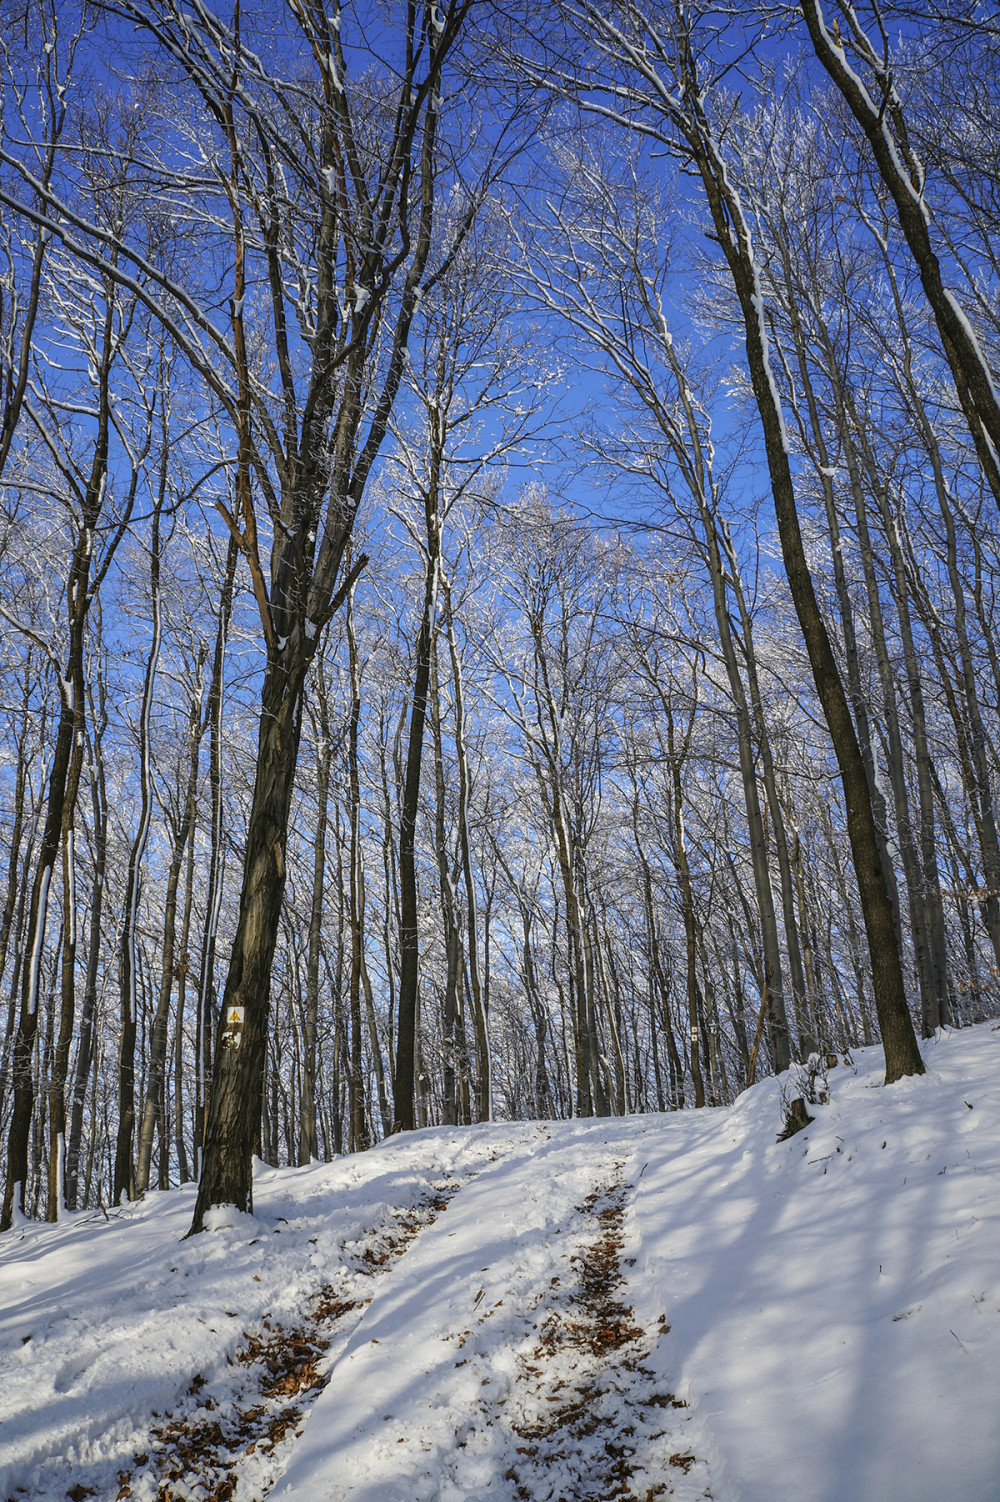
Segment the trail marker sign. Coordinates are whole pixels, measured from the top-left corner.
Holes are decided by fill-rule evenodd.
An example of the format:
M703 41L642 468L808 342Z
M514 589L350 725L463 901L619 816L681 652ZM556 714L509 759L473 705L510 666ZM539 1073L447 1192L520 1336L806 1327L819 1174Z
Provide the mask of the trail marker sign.
M230 1006L226 1008L224 1026L223 1041L231 1047L235 1048L239 1046L244 1024L245 1008L241 1006Z

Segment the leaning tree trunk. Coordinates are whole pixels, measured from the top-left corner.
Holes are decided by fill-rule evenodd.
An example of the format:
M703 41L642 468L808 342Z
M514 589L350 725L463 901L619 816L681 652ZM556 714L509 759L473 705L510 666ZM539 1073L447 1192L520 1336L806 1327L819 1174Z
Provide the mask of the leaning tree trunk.
M733 635L727 593L727 583L715 517L706 500L702 507L702 518L718 633L736 720L738 753L761 938L768 1043L775 1072L786 1071L791 1061L791 1048L784 996L776 915L770 877L766 833L760 798L752 735L752 720Z
M705 541L703 550L712 589L714 613L736 721L738 753L760 930L769 1045L776 1072L787 1069L792 1059L785 1004L778 932L753 744L751 713L734 639L728 596L730 587L739 587L739 570L731 554L728 573L724 565L723 550L726 535L718 512L718 491L713 471L711 445L706 443L687 373L672 341L664 344L664 354L675 379L683 424L664 411L659 424L670 442L698 509Z
M804 1057L816 1050L815 1020L812 1014L814 998L807 984L798 924L795 912L795 898L784 813L778 792L770 733L765 712L754 639L752 614L747 604L735 549L728 526L720 519L720 539L725 551L731 588L737 605L742 651L746 671L749 700L752 711L761 778L765 792L779 873L786 948L799 1040L800 1055Z
M865 426L849 388L841 390L839 379L831 373L838 408L843 414L844 448L857 522L857 532L868 598L874 648L881 685L889 771L900 850L906 883L915 961L920 991L922 1022L939 1011L944 983L925 899L925 871L914 830L909 801L894 668L888 647L869 528L861 464L864 459L869 483L884 520L888 514L883 484L865 435ZM897 612L901 625L907 602L897 592ZM857 433L860 452L855 449L852 431ZM914 724L915 741L922 728ZM914 760L918 760L918 747L914 746Z
M910 144L904 110L888 56L878 54L864 33L852 4L842 0L840 6L848 26L853 55L868 66L875 88L874 97L848 59L838 32L827 29L819 0L801 0L801 8L815 53L846 102L870 144L880 177L892 198L900 226L921 280L987 484L1000 505L1000 400L988 363L960 304L945 283L940 261L931 239L932 216L924 196L925 172Z
M888 808L876 775L868 699L863 682L855 615L845 566L839 513L833 483L834 470L825 440L817 401L810 373L807 349L798 306L788 247L781 246L789 318L808 421L799 414L797 396L793 394L789 403L797 418L805 449L814 451L813 460L823 495L829 533L832 565L842 632L847 673L846 690L868 783L878 840L882 872L894 916L898 946L902 951L902 933L898 885L889 847ZM838 374L826 348L824 354L836 404L837 430L846 446L850 445Z

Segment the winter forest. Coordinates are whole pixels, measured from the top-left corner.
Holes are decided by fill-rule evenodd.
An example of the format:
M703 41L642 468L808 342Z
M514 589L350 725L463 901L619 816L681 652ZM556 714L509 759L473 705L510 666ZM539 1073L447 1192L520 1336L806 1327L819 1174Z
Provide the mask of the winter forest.
M251 1161L307 1165L422 1125L619 1115L722 1104L791 1061L882 1042L889 1082L922 1070L916 1038L1000 1012L1000 580L1000 285L1000 24L977 0L744 5L586 0L324 3L314 0L10 0L0 36L0 1126L5 1147L3 1226L200 1179L195 1230L211 1205L251 1206Z

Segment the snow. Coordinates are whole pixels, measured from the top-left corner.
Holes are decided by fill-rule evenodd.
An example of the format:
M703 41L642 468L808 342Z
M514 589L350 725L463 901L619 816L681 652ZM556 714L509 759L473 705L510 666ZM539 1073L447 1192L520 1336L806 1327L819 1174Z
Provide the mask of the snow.
M0 1242L0 1497L133 1496L272 1498L279 1502L466 1502L663 1496L731 1502L997 1502L1000 1478L1000 1028L990 1022L924 1043L928 1074L883 1088L881 1053L868 1049L828 1070L828 1103L808 1106L814 1122L784 1143L775 1140L795 1078L761 1082L729 1108L625 1119L433 1129L395 1138L365 1154L280 1172L256 1164L253 1215L219 1206L205 1234L184 1241L195 1199L190 1185L111 1212L67 1214L57 1226L21 1223ZM304 1350L312 1364L289 1376L280 1354Z
M982 371L989 385L994 403L1000 402L990 369L978 339L961 306L952 292L947 288L943 288L944 295L947 300L967 339L974 352ZM995 445L993 453L996 457Z

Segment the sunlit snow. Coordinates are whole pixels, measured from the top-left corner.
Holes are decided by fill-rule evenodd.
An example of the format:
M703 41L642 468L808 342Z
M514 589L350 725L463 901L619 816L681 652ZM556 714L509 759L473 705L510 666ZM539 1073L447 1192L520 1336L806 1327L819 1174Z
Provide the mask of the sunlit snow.
M617 1495L749 1502L997 1502L1000 1479L1000 1028L989 1022L924 1044L928 1074L882 1088L880 1052L869 1049L829 1070L829 1103L809 1106L815 1120L803 1133L776 1143L789 1081L763 1081L730 1108L622 1119L425 1130L331 1164L256 1173L254 1215L214 1211L211 1231L185 1242L194 1190L152 1194L121 1211L73 1214L57 1226L20 1225L0 1242L0 1498L164 1497L164 1474L193 1433L223 1436L224 1472L200 1473L197 1459L170 1487L172 1497L274 1498L276 1502L504 1502L594 1498ZM326 1332L314 1379L284 1376L276 1353L292 1349L320 1310Z

